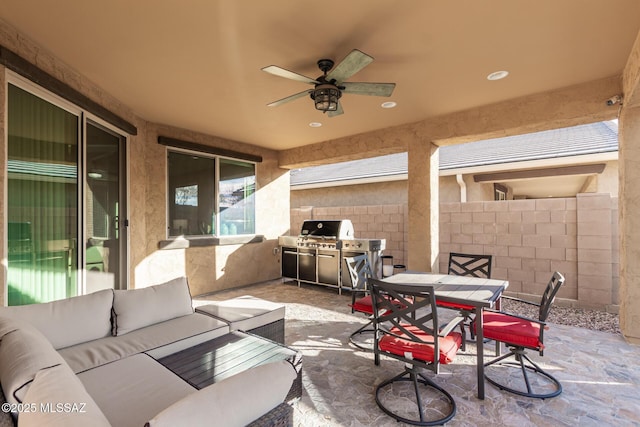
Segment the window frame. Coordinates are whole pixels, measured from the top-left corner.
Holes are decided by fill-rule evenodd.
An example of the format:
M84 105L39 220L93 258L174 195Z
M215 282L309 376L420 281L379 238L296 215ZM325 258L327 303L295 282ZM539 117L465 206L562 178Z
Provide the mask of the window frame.
M257 162L239 158L213 154L208 152L175 147L173 146L166 146L165 154L166 164L166 185L165 189L166 199L166 210L165 235L167 242L179 240L200 240L203 244L207 241L213 241L213 244L220 244L220 239L226 239L231 241L240 240L244 240L247 236L252 242L256 235L255 224L253 233L228 235L220 235L220 164L222 159L249 164L253 166L255 181L255 189L254 194L258 192L257 166ZM168 157L170 152L201 157L215 160L214 187L215 195L214 200L215 230L215 234L191 235L171 235L171 231L170 196L171 192L169 180L170 173ZM254 203L254 220L257 215L257 210ZM167 246L166 244L161 242L161 246Z

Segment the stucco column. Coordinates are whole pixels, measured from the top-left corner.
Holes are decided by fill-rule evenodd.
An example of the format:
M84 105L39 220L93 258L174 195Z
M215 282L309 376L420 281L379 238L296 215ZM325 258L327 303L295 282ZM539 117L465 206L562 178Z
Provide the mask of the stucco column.
M620 327L623 334L629 342L640 344L640 287L640 184L640 126L640 107L623 109L619 122L619 205L620 265Z
M408 268L417 271L438 271L439 239L439 197L438 186L439 158L438 147L428 141L420 140L411 140L408 145Z

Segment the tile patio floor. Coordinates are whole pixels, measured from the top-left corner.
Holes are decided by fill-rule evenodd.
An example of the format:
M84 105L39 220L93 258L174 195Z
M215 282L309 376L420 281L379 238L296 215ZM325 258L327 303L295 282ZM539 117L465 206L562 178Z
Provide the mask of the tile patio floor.
M468 345L466 353L459 353L453 364L442 366L440 375L426 374L452 394L458 406L457 414L447 426L640 426L640 346L630 345L619 335L560 325L552 325L545 335L546 350L543 358L530 352L534 359L561 381L564 390L560 396L542 401L513 395L486 384L486 399L482 401L476 398L475 345ZM244 294L284 303L286 307L286 344L303 352L303 398L296 404L293 423L297 426L402 426L378 409L374 399L375 385L402 371L402 363L384 358L380 366L374 366L372 353L359 350L348 344L349 334L366 321L363 315L351 313L348 304L351 299L349 292L338 295L337 290L313 285L297 286L296 282L277 280L193 299L197 306L211 300L223 300ZM493 342L485 350L488 361L493 354Z

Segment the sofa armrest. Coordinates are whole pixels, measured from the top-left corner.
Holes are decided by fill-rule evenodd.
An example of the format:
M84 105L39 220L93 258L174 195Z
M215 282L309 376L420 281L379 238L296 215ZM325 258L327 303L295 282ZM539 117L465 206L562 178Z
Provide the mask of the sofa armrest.
M216 425L233 426L244 426L267 413L283 402L297 374L289 361L280 361L258 366L237 374L222 381L215 383L189 395L162 411L146 423L146 427L158 427L182 425L209 427L215 421Z

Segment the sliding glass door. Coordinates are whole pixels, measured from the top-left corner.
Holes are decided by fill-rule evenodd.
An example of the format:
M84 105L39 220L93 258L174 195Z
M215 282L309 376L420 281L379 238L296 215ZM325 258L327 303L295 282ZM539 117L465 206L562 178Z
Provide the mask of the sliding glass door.
M124 216L124 148L125 138L86 120L82 111L66 104L55 103L13 84L8 83L7 142L7 305L18 305L49 301L69 297L107 287L126 288L126 279L122 279L126 263L126 243L121 228Z
M126 240L123 231L126 223L124 208L125 192L124 166L125 138L94 123L88 122L86 126L86 149L85 190L84 197L86 206L85 237L85 254L84 259L86 274L86 293L108 288L121 289L126 288L126 270L122 267L126 265Z
M8 203L7 207L8 233L8 305L18 305L59 299L77 294L77 249L79 222L78 174L79 138L80 133L79 116L45 101L18 87L9 84L8 89Z

